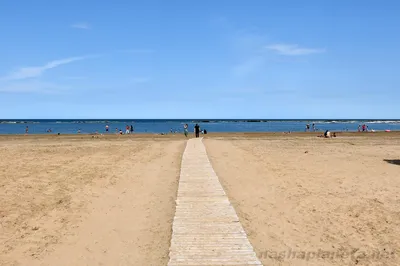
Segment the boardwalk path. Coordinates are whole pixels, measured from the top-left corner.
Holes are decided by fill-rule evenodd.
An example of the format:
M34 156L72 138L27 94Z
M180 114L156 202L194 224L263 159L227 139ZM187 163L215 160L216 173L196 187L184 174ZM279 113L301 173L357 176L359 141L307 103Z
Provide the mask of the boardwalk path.
M230 203L208 159L206 151L201 139L192 139L188 141L182 160L181 171L179 184L176 211L173 223L173 229L168 266L199 265L262 265L257 258L244 230L241 225L233 207Z

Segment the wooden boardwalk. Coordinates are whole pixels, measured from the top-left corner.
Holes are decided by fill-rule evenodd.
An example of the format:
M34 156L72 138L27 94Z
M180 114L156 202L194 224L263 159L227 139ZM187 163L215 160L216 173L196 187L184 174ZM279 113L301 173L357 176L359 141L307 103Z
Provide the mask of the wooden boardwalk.
M258 259L241 225L234 209L230 203L210 163L204 146L201 139L189 139L182 160L181 171L178 191L176 211L173 223L173 230L170 249L168 266L195 266L206 265L210 266L225 265L262 265Z

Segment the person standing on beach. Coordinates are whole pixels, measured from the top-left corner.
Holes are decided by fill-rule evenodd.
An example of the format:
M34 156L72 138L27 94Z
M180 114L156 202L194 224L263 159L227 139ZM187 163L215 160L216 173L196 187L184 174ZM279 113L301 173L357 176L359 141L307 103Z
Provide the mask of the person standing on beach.
M26 125L25 134L28 134L29 130L29 127L27 126Z
M361 125L358 125L358 132L361 132Z
M195 128L194 126L195 132L195 137L198 138L200 133L200 127L196 122Z
M124 133L129 134L130 132L130 127L128 124L126 127L126 132Z
M188 135L188 124L185 124L184 127L184 134L186 138Z
M134 129L132 124L130 127L130 133L133 133Z
M109 131L109 127L108 124L106 124L105 129L106 133L110 132Z
M316 127L314 122L312 125L313 132L314 131L315 132L316 131Z

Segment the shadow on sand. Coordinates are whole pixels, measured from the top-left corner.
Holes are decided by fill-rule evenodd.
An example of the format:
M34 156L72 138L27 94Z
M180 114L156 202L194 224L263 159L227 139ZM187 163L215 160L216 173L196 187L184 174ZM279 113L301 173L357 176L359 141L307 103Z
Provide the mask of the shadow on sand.
M400 165L400 159L391 160L387 159L384 159L384 161L391 164Z

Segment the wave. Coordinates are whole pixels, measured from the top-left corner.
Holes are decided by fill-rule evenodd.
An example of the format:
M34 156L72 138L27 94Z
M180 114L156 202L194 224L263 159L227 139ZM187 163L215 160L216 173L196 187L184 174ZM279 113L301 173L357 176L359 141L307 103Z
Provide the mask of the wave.
M35 123L32 121L33 122L29 121L0 121L0 124L22 124L31 123Z
M311 121L311 123L320 124L351 124L360 123L360 121L352 120L321 120L317 121ZM297 121L300 122L305 122L303 121Z
M379 121L379 120L377 121L369 121L365 123L370 124L400 124L400 120L386 121L388 120Z

